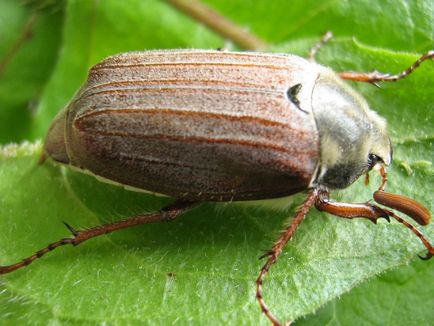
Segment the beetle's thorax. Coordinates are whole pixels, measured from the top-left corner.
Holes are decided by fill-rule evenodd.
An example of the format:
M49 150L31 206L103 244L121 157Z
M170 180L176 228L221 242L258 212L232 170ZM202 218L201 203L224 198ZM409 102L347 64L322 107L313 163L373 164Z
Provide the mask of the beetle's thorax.
M360 176L372 168L370 157L375 157L388 166L391 162L391 148L387 130L386 121L376 113L370 109L363 97L346 84L332 71L319 65L319 74L312 93L312 107L320 138L320 162L312 183L313 186L322 185L331 188L344 188L351 184Z

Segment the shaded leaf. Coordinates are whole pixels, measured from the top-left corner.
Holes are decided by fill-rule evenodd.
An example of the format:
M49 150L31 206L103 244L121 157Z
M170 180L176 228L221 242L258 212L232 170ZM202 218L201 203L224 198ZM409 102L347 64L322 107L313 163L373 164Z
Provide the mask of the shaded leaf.
M46 81L50 76L55 65L58 48L60 41L60 34L63 16L62 7L46 11L33 11L21 6L19 2L2 0L0 4L0 143L5 143L27 139L31 134L30 130L33 116Z

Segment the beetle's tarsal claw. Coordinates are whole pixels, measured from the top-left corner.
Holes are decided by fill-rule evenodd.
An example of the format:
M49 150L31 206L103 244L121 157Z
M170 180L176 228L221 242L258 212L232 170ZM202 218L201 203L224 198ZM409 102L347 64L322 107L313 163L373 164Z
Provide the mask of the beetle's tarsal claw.
M419 258L423 260L427 260L431 259L434 255L433 253L429 252L427 252L425 256L418 255Z
M72 234L72 235L77 236L79 232L70 225L67 223L63 221L63 223Z
M383 216L383 217L386 221L390 223L390 218L387 214L387 216Z
M383 215L385 216L379 216L368 218L369 220L375 224L377 224L379 219L383 218L384 219L388 222L390 223L390 217L387 215Z
M377 224L378 220L383 219L387 221L389 224L390 222L390 217L387 215L382 215L380 216L375 217L371 219L370 220L375 224Z

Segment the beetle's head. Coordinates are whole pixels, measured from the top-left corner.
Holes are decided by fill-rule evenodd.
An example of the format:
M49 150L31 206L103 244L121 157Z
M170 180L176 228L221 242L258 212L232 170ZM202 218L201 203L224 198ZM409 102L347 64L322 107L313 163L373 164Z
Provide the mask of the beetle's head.
M344 188L348 186L361 176L378 164L389 165L392 160L392 150L390 141L387 131L386 121L376 113L370 109L364 98L341 80L336 74L329 70L321 67L321 71L313 89L312 104L320 139L320 162L314 184L321 185L331 188Z

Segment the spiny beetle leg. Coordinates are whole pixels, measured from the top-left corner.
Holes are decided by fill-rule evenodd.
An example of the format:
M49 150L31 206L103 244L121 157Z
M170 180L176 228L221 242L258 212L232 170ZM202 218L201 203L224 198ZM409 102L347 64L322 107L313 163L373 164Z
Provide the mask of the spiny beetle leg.
M273 250L264 250L264 254L263 254L258 258L260 259L264 259L262 258L268 257L276 254L275 253Z
M371 73L345 72L341 72L337 74L343 79L360 82L365 82L370 83L376 85L377 82L395 82L408 76L420 66L426 60L434 58L434 50L430 50L415 61L413 64L403 71L397 74L382 73L377 71L369 72Z
M402 224L413 232L421 241L428 251L428 252L425 257L418 256L424 260L428 260L432 257L434 256L434 247L416 227L399 216L392 211L384 208L383 209L390 217L392 217L400 223Z
M15 264L4 266L0 266L0 274L6 274L26 266L48 253L61 246L69 244L76 246L85 241L95 237L122 229L144 224L162 221L171 221L178 217L183 213L197 205L199 203L193 202L178 201L165 207L158 212L140 215L103 225L81 230L76 230L68 224L64 223L74 237L70 238L64 238L50 244L46 247L38 251L32 255Z
M79 231L74 228L66 222L64 220L63 223L66 227L71 233L73 236L77 236L79 232Z
M273 264L275 264L284 247L292 237L310 209L315 203L318 197L318 192L315 188L309 195L301 207L299 207L294 218L289 226L283 231L278 239L273 246L271 250L267 251L261 258L269 257L261 269L260 273L256 281L256 297L262 311L274 326L289 325L293 322L291 320L283 325L270 310L265 302L263 295L263 281L266 275Z

